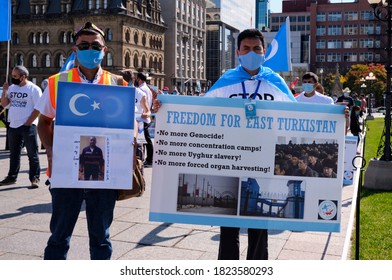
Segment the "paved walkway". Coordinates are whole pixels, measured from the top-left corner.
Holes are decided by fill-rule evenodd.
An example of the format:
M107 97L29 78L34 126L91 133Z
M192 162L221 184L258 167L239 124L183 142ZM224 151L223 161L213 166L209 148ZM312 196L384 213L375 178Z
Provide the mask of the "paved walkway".
M152 168L145 168L145 174L147 185L147 192L141 197L119 202L116 207L114 220L111 231L114 250L112 258L125 260L129 259L196 260L216 260L219 240L219 227L149 222L148 217ZM28 162L27 155L23 155L21 170L17 183L9 186L0 186L0 260L42 260L45 246L50 234L49 229L49 223L51 214L51 201L48 189L44 184L38 189L29 189L30 183L28 179ZM350 251L350 237L353 225L353 214L352 203L355 199L355 184L343 187L341 233L274 231L269 231L269 245L270 259L277 260L328 260L351 259L348 255ZM69 253L69 259L78 260L85 260L89 259L85 212L82 210L74 232ZM9 153L4 151L5 143L5 129L0 127L0 180L8 173ZM241 258L245 260L247 237L245 229L241 235ZM47 163L44 151L40 151L42 174L41 180L45 181L46 177L44 173ZM354 182L359 178L357 173Z

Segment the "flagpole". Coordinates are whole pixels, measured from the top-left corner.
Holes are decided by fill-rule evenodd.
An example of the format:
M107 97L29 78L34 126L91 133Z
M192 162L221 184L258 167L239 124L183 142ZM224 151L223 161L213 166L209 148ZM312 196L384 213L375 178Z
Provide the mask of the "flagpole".
M8 40L7 43L7 58L6 73L6 82L8 82L9 70L10 62L9 64L10 56L10 40Z

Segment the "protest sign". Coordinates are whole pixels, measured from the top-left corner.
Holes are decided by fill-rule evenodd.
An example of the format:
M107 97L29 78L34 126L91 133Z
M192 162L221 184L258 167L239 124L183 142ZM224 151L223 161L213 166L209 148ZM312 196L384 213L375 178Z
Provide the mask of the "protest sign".
M343 173L344 133L345 129L344 108L337 106L301 103L261 101L256 101L256 118L245 118L245 106L247 99L208 98L160 95L162 105L156 117L154 156L150 212L150 220L163 222L275 229L325 231L335 232L340 230L341 192ZM318 153L323 162L333 162L332 172L311 172L307 158L311 151ZM295 157L301 166L292 170L279 167L294 163Z
M130 87L112 86L91 84L59 82L57 97L57 106L54 132L53 155L53 166L51 182L52 187L128 189L132 188L133 143L135 89Z
M354 171L354 167L352 162L357 153L358 137L354 136L346 136L345 139L345 143L344 164L344 168L343 185L350 185L353 183Z

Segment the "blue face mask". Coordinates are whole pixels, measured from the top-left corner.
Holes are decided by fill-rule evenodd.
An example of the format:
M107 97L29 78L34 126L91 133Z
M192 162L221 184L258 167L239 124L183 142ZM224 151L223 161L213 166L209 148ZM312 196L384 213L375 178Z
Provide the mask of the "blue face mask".
M168 91L164 90L163 91L162 90L163 94L168 94Z
M246 68L248 70L255 70L259 68L265 61L265 56L262 54L257 54L253 51L251 51L244 55L239 55L239 61L242 67Z
M306 93L310 93L312 92L314 88L314 84L309 83L306 83L302 84L302 87L305 92Z
M104 56L104 51L90 50L86 50L80 51L82 50L76 50L78 62L83 66L89 69L93 69L99 66Z
M355 116L359 116L360 114L359 110L358 112L357 110L355 113Z

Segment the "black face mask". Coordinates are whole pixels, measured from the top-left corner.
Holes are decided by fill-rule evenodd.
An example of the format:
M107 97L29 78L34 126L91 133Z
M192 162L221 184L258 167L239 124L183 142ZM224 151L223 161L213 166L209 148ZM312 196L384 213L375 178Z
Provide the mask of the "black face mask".
M11 78L11 80L12 84L19 85L21 82L20 78L16 79L15 78Z
M137 87L139 86L139 84L137 80L134 81L134 86Z

